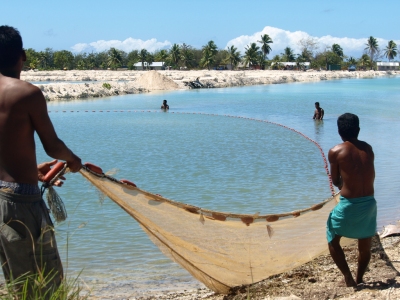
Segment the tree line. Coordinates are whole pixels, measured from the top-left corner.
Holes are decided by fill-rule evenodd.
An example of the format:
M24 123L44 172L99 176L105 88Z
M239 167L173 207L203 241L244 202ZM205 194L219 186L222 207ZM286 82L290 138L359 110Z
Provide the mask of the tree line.
M383 49L379 47L377 39L371 36L366 42L364 52L360 58L345 55L341 46L335 43L331 46L320 47L314 38L301 39L298 44L301 52L296 55L291 47L286 47L281 54L276 55L269 60L268 56L272 50L273 41L268 34L263 34L259 40L246 46L243 54L233 45L224 49L219 49L212 39L199 50L187 44L173 44L169 50L164 49L151 52L145 49L135 50L128 53L112 47L108 51L74 54L68 50L54 51L50 48L38 52L31 48L26 50L27 58L25 65L26 69L53 70L70 70L74 69L83 70L127 68L131 70L135 69L135 64L141 63L143 69L150 68L153 62L163 62L172 69L198 69L202 68L213 69L222 69L229 64L234 69L241 67L263 69L286 69L284 62L295 62L295 69L304 69L304 62L310 62L310 68L317 69L327 69L329 65L335 65L342 69L347 69L349 65L354 65L363 70L375 68L376 61L385 57L391 61L397 56L397 45L393 40L389 41L387 46Z

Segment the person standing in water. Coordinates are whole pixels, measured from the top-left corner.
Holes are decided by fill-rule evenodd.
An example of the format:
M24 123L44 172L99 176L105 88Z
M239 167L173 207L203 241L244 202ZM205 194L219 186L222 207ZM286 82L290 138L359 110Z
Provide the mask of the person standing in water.
M167 104L167 100L163 100L163 105L162 103L161 109L168 110L169 109L169 105Z
M340 189L340 201L329 215L327 223L327 236L329 251L334 261L343 275L345 280L346 286L353 287L359 284L363 283L363 276L366 271L371 255L371 246L372 238L376 232L377 220L377 208L376 201L374 197L374 181L375 177L374 160L374 153L371 146L366 142L358 140L359 129L359 119L356 115L349 113L345 113L337 119L338 131L343 143L337 145L330 149L328 155L332 180L333 184ZM348 266L342 247L340 245L340 240L342 236L358 240L358 266L355 281Z
M314 120L323 120L324 115L324 111L320 106L319 102L315 102L315 109L316 107L313 117Z

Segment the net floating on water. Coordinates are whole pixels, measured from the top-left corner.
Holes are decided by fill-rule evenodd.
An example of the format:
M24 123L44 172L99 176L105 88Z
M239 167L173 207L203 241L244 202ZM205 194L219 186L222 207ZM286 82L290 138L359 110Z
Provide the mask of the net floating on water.
M160 195L150 193L134 186L125 184L110 176L94 172L85 167L79 172L103 193L115 202L136 220L154 243L158 246L164 254L179 264L210 289L218 293L227 294L233 287L255 283L273 275L288 271L309 261L327 251L327 243L325 235L326 220L329 213L338 202L338 195L305 209L281 214L237 214L214 211L178 202L165 198Z

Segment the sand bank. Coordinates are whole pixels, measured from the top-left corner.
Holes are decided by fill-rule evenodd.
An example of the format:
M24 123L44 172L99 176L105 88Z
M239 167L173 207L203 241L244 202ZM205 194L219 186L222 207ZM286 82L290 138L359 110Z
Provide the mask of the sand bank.
M314 82L325 80L352 78L367 78L391 75L399 75L400 71L358 71L354 72L342 71L275 71L269 70L231 71L210 71L206 70L190 71L109 71L83 71L75 70L73 71L24 71L21 75L21 79L35 84L40 88L48 101L102 97L165 90L189 89L184 82L193 81L198 78L201 83L210 88L216 88L271 84L278 84L294 82ZM105 88L104 83L109 83Z

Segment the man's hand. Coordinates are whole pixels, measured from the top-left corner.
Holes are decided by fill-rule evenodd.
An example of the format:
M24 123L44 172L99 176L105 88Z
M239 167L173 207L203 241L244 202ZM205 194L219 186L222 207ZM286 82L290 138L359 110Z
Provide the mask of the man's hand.
M76 173L74 172L78 172L82 167L82 163L80 158L74 154L72 152L72 160L67 161L67 165L70 171Z
M46 162L42 163L37 166L38 172L38 177L39 181L43 181L44 178L47 173L51 170L51 166L55 165L57 162L57 160L52 160L54 161ZM54 183L55 186L59 186L59 187L63 185L63 181L61 180L65 180L67 179L63 176L60 176L58 180Z

